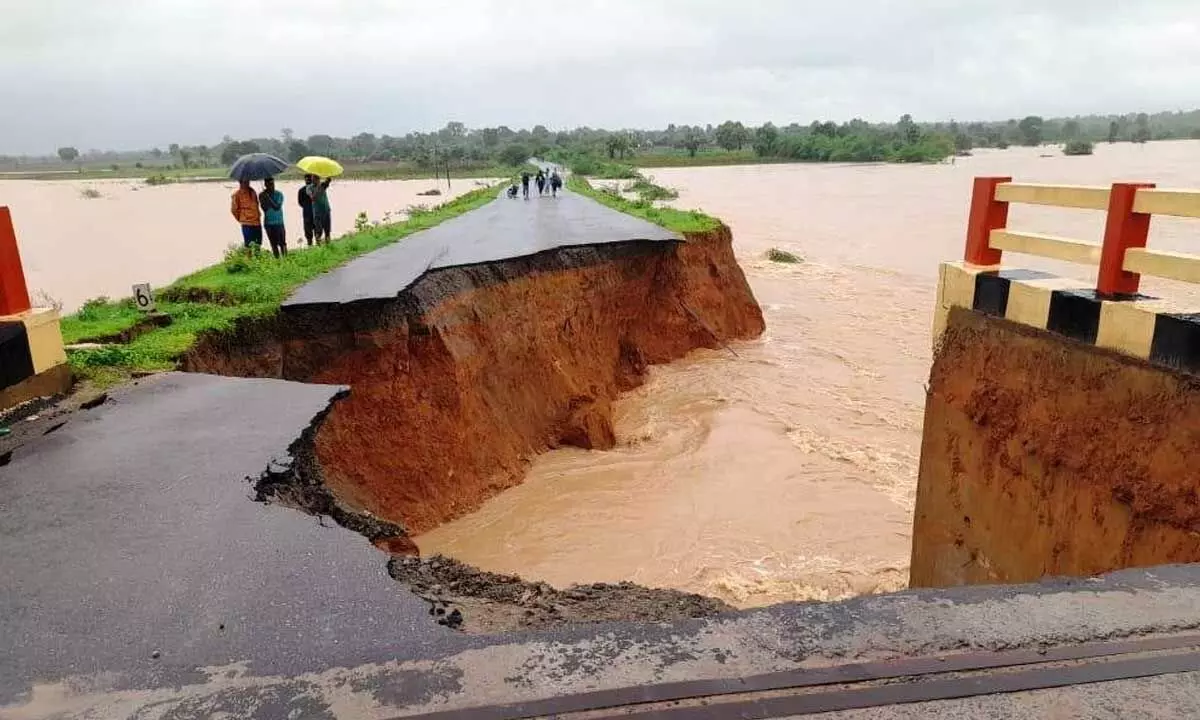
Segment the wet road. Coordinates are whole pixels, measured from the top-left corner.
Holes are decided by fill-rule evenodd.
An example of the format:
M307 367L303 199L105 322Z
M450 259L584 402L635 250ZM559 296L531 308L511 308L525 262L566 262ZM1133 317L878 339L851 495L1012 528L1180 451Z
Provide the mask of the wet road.
M680 239L677 235L656 225L611 209L585 197L562 190L557 198L547 195L539 197L531 182L531 196L528 200L503 197L481 208L411 236L402 241L361 257L308 283L285 302L284 306L343 303L367 299L395 297L429 269L468 265L530 255L557 247L589 245L636 240L668 241Z
M65 426L14 451L12 463L0 468L0 614L0 707L25 694L32 686L103 671L125 683L161 687L204 680L203 667L245 662L263 674L290 674L404 654L422 642L452 634L429 621L427 607L386 575L386 556L356 534L288 508L253 502L248 476L257 478L272 457L286 457L286 450L337 392L337 387L173 373L144 380L121 391L101 407L76 414Z

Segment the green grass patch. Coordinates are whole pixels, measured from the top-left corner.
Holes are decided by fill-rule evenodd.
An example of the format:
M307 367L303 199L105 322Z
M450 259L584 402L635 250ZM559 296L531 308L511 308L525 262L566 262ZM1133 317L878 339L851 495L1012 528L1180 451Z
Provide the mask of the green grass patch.
M793 264L802 262L802 258L792 253L776 248L770 248L766 254L767 259L773 262Z
M639 196L640 199L649 202L678 199L679 195L678 192L672 189L657 185L648 179L642 177L624 188L624 192L631 192Z
M172 318L172 324L148 331L127 343L70 352L71 366L86 377L99 367L115 367L130 370L156 370L172 368L203 332L230 329L238 320L271 316L297 287L357 256L370 252L491 202L496 196L496 188L489 187L476 190L431 209L414 208L406 221L371 226L323 246L291 253L278 261L267 252L248 257L241 249L232 248L221 263L199 270L158 291L158 309ZM142 317L130 299L116 301L100 298L87 302L78 312L62 319L64 342L72 344L118 334L136 325Z
M716 229L720 224L718 220L697 210L683 210L667 207L658 207L646 200L627 200L611 190L594 188L586 179L572 173L567 180L567 187L572 190L619 211L638 217L673 231L681 233L698 232L706 232Z

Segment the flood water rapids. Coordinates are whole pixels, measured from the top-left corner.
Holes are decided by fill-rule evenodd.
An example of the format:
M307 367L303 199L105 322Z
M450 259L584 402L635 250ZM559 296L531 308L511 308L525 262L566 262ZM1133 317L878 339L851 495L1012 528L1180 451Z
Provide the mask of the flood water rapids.
M616 403L617 448L607 452L558 449L536 458L523 485L505 491L478 511L417 538L423 553L444 553L483 568L563 585L622 580L713 595L742 608L792 600L825 600L902 589L907 581L924 396L931 357L931 331L939 261L961 259L972 177L1004 174L1024 182L1103 185L1117 181L1154 181L1161 187L1200 187L1200 141L1099 145L1092 157L1065 157L1054 147L985 151L951 164L906 166L799 165L649 170L659 183L680 190L676 206L702 208L732 226L736 253L767 319L762 339L694 353L680 362L652 368L646 384ZM1098 241L1103 234L1103 212L1012 206L1009 226ZM1155 217L1149 242L1156 248L1200 252L1200 222ZM1009 254L1007 262L1086 279L1094 278L1095 269ZM1172 297L1195 292L1174 283L1143 281L1143 290ZM798 254L805 262L788 266L764 258L772 246Z
M737 257L764 311L768 328L761 339L693 353L679 362L651 368L647 382L615 404L618 446L611 451L556 450L535 458L524 483L493 498L480 510L416 538L424 554L439 552L491 571L514 573L555 584L628 581L713 595L743 608L790 600L835 599L905 587L938 262L961 258L971 180L976 175L1010 175L1019 181L1101 185L1116 181L1149 181L1164 187L1200 187L1200 141L1099 145L1092 157L1066 157L1051 147L985 151L941 165L787 165L649 170L659 183L680 190L676 206L702 208L732 226ZM0 204L12 206L31 287L62 301L68 312L95 295L125 296L134 282L164 283L215 260L238 235L227 210L232 185L184 184L152 188L133 182L91 183L0 180ZM349 230L360 209L374 219L425 199L415 195L432 181L335 184L335 231ZM1012 227L1095 240L1103 234L1103 212L1013 206ZM1200 252L1200 222L1155 217L1150 242L1155 248ZM1094 269L1011 255L1006 262L1090 279ZM1189 286L1143 281L1143 291L1167 295L1196 294ZM764 254L773 246L803 257L795 266L771 262ZM299 213L289 207L289 230L294 245ZM472 181L454 181L454 195L470 189ZM101 198L82 197L83 186L97 188ZM290 202L296 186L282 187Z

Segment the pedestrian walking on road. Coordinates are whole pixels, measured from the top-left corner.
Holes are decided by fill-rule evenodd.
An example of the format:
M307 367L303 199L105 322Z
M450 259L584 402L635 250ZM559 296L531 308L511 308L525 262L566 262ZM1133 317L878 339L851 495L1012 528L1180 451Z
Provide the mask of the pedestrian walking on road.
M263 236L259 203L257 195L248 180L240 180L238 189L232 194L231 211L233 216L241 226L243 246L248 250L261 248Z
M307 246L312 246L314 234L314 222L312 201L307 189L308 185L316 181L316 176L307 173L304 177L304 184L299 189L297 200L302 212L303 230Z
M313 175L313 182L306 188L313 205L314 234L317 244L328 243L331 239L331 207L328 194L331 179L327 178L323 180Z
M527 200L529 197L529 193L530 175L527 171L523 171L521 177L521 181L523 197Z
M546 177L544 171L539 168L535 179L539 196L543 195L544 193L546 182Z
M276 259L287 255L286 234L283 209L284 205L284 194L277 190L273 178L267 178L264 182L264 189L259 196L259 202L263 212L263 226L273 254Z
M552 196L556 197L558 192L562 186L562 179L557 170L558 169L554 169L550 177L550 185Z

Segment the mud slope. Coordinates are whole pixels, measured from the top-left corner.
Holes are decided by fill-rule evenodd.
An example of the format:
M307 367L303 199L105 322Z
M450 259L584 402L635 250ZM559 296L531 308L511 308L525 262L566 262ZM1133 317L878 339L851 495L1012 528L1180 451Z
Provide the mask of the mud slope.
M911 585L921 587L982 583L1033 581L1048 575L1090 575L1123 568L1200 560L1200 381L1141 361L957 308L953 313L933 365L927 402L914 528Z
M730 231L723 226L714 232L689 236L685 242L639 241L549 250L529 257L430 271L395 299L292 307L273 320L240 327L235 333L204 339L185 362L189 370L242 375L275 375L295 380L350 385L350 397L335 405L315 439L315 453L326 483L342 502L405 526L413 535L475 509L487 498L519 482L532 455L562 445L607 449L614 443L610 405L619 393L641 384L646 365L674 360L694 349L757 336L764 330L762 314L732 253Z

